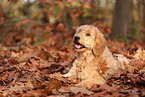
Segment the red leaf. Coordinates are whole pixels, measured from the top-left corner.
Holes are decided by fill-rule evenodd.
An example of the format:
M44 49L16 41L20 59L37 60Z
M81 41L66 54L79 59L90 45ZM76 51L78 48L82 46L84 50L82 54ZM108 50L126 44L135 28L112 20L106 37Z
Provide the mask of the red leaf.
M47 26L45 27L48 32L52 31L51 30L51 27L49 26Z
M64 27L63 23L59 23L61 24L58 24L56 29L59 31L64 31Z
M53 10L52 8L48 13L47 15L47 19L49 19L51 14L52 14Z
M10 62L12 64L18 64L18 61L14 59L11 59L7 61Z
M83 6L85 7L83 8L90 9L91 9L91 6L88 4Z

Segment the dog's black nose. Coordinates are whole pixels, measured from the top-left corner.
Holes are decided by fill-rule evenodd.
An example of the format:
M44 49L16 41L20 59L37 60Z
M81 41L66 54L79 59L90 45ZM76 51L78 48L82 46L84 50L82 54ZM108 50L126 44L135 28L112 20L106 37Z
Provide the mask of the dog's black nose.
M81 38L78 36L76 36L74 37L75 41L77 41Z

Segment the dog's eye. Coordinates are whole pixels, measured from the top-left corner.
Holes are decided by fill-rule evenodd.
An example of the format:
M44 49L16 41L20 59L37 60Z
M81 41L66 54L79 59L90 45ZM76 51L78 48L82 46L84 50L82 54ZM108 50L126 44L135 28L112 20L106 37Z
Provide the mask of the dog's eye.
M78 32L81 32L83 30L81 29L80 28Z
M88 32L86 35L87 36L91 36Z

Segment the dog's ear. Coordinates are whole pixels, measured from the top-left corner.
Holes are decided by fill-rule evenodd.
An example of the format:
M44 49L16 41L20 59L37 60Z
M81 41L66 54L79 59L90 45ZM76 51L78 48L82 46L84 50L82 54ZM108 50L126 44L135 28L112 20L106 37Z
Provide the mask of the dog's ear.
M94 43L93 52L95 56L98 56L102 54L105 49L106 43L106 39L105 39L103 34L98 30L97 33L96 38L95 36Z

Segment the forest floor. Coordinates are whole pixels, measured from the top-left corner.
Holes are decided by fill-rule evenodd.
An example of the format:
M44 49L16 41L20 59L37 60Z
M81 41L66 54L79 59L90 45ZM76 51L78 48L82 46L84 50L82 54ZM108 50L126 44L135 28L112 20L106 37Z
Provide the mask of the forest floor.
M124 42L120 42L112 41L109 39L107 40L108 44L107 44L110 50L113 54L122 54L130 60L130 64L134 67L134 72L130 73L126 71L123 71L118 74L114 75L111 79L108 80L106 84L102 85L96 85L89 89L85 88L75 87L75 83L79 82L79 80L75 82L71 80L61 77L52 77L53 74L63 74L69 71L76 56L76 52L72 48L72 37L69 33L64 36L63 37L60 33L55 35L51 35L47 37L45 41L37 43L33 43L34 38L27 38L15 37L15 39L20 40L19 42L15 41L15 43L11 38L7 39L6 43L0 43L0 77L1 75L0 82L0 97L44 97L48 96L55 97L95 97L99 96L116 97L124 96L131 97L141 97L145 96L145 61L143 58L143 50L140 49L141 46L144 49L145 44L139 42L133 41L133 44L129 45L125 44ZM145 50L144 53L145 55Z

